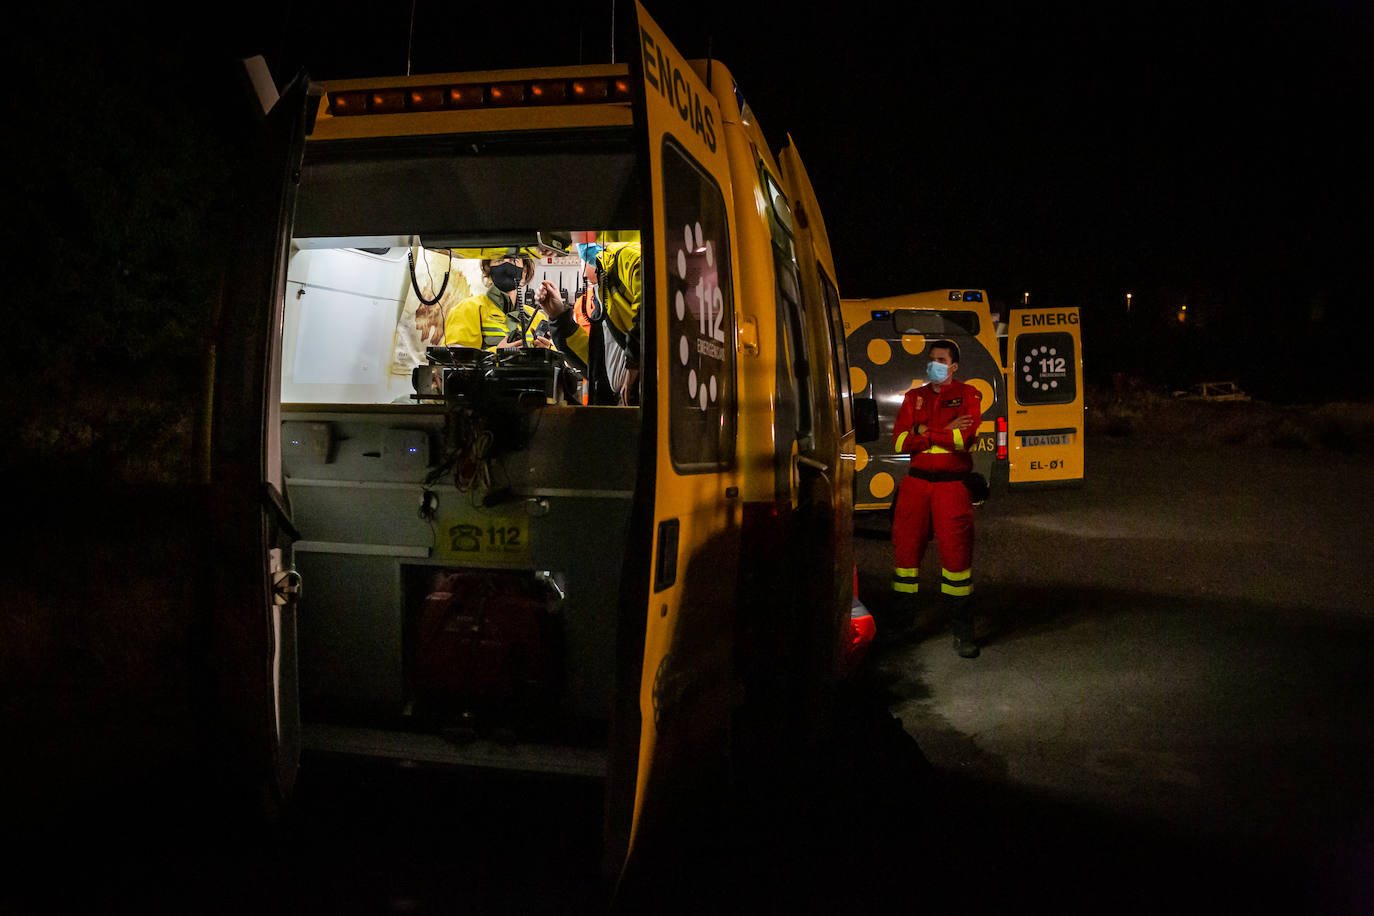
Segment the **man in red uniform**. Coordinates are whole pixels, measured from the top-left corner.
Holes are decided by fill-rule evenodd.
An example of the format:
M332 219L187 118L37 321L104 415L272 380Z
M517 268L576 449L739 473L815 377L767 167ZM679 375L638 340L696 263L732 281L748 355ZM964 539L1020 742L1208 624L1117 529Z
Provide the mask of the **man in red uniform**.
M929 345L928 384L908 391L894 423L894 450L911 455L908 476L900 482L892 527L895 562L893 591L914 597L918 590L918 573L922 557L933 531L942 565L941 594L947 607L957 653L965 658L980 654L974 637L970 598L972 590L973 508L969 490L964 481L973 468L968 446L975 442L982 415L978 390L956 379L960 351L953 341L937 340Z

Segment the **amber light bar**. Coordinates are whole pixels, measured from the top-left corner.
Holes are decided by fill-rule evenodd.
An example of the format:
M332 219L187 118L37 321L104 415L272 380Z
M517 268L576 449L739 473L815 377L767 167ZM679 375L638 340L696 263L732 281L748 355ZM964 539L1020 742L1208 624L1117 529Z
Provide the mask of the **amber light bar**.
M466 84L350 90L329 93L329 112L335 116L344 116L442 110L615 102L629 101L629 77L591 77L571 79L553 79L475 84Z

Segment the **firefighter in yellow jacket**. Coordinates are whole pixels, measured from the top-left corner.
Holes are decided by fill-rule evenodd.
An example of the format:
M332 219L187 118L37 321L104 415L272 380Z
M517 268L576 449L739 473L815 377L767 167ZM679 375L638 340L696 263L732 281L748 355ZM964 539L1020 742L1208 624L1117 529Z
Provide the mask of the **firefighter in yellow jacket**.
M640 347L639 309L642 301L641 248L638 242L599 242L594 231L572 232L573 245L586 267L593 298L588 327L583 328L576 319L572 304L563 302L557 286L544 280L536 293L536 301L551 321L554 346L587 372L592 384L592 404L638 404L638 382Z
M512 294L518 288L529 284L534 274L534 261L516 249L509 249L504 257L481 260L480 270L490 285L486 292L464 299L452 308L445 320L443 341L445 346L463 346L493 351L514 347L553 347L545 315L531 305L518 305Z

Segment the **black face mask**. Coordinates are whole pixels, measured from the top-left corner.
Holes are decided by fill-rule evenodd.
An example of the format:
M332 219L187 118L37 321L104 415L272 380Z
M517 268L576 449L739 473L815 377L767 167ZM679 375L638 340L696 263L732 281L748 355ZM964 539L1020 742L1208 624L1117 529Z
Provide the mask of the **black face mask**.
M522 264L502 263L493 265L489 269L490 276L494 286L504 293L510 293L519 285L524 272Z

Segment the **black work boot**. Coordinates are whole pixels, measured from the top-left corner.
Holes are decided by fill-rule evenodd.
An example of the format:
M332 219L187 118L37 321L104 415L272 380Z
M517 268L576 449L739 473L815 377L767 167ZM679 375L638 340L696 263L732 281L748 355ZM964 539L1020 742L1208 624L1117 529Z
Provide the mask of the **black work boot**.
M896 591L895 589L889 592L881 608L889 630L889 635L896 635L904 633L914 628L918 615L919 607L917 594L913 592Z
M977 658L980 652L974 636L974 621L969 597L947 598L950 608L950 619L954 650L963 658Z

